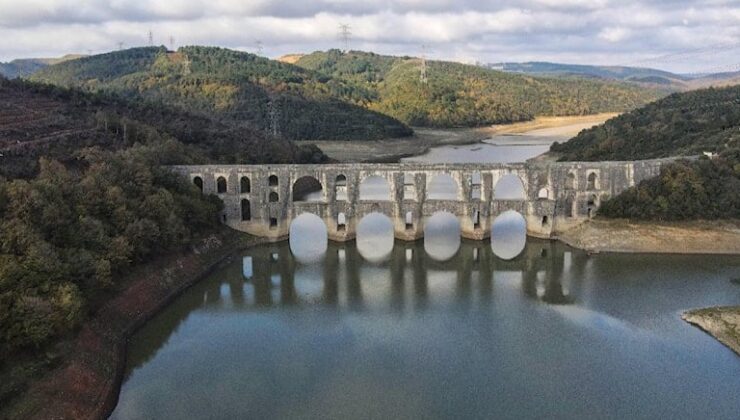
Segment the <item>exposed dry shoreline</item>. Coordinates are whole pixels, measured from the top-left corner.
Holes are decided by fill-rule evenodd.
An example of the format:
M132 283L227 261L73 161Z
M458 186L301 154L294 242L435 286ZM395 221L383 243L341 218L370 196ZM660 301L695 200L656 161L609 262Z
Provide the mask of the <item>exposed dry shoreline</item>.
M682 314L682 319L691 324L696 326L712 336L735 352L740 357L740 306L733 307L722 307L699 309L688 311Z
M559 234L556 238L571 246L591 252L643 253L711 254L733 254L740 255L740 220L720 221L700 221L667 223L653 222L633 222L625 220L612 220L594 219Z
M34 382L19 396L0 407L0 418L47 419L106 419L116 406L125 367L127 341L138 329L192 285L219 267L240 250L265 242L261 239L226 229L208 237L189 250L163 257L135 269L122 281L122 290L99 310L84 324L64 355L60 366L48 372Z
M447 145L462 145L478 143L495 135L520 134L536 131L552 129L549 135L556 135L560 134L559 130L564 130L567 135L574 134L571 127L583 128L602 123L608 119L618 115L614 113L606 113L585 116L565 117L539 117L531 121L510 124L494 125L489 127L449 129L414 128L415 133L413 137L385 139L373 141L303 141L316 145L331 158L341 162L357 163L364 162L387 163L396 162L402 158L424 154L432 147Z

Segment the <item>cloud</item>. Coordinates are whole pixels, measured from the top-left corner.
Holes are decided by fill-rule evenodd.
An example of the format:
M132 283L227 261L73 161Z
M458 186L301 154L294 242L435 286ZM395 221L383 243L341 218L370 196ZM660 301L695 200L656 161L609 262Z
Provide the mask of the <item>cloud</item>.
M740 44L740 1L639 0L456 0L179 0L0 0L0 39L9 41L0 43L0 61L25 56L54 56L72 52L101 52L111 50L121 41L127 46L145 45L150 28L154 33L156 43L165 44L171 35L178 45L202 44L253 50L258 39L264 43L266 53L273 56L291 52L304 52L341 46L338 40L338 23L349 23L352 28L352 46L384 53L415 55L419 53L421 44L430 45L434 58L492 61L552 60L585 63L625 64L675 52L699 49L716 44ZM717 66L739 61L737 52L723 49L721 54L703 56L700 62L653 63L681 71L700 65Z

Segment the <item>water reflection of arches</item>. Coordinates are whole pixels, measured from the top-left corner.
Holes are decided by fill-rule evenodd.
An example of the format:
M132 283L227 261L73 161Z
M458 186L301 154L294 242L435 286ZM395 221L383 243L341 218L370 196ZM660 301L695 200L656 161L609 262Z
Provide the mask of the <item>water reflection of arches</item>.
M491 246L494 254L503 259L512 259L517 257L524 250L526 243L526 233L527 231L526 220L518 211L509 210L501 214L494 219L491 229Z
M373 175L363 179L359 186L360 200L385 201L391 201L391 193L390 186L386 178L377 175Z
M499 179L494 188L494 199L501 200L526 200L526 195L524 185L521 179L516 174L508 174Z
M363 217L357 225L356 234L356 242L359 253L367 260L373 262L379 262L385 260L390 254L393 248L394 240L394 228L391 219L382 213L374 212Z
M460 246L461 240L461 226L457 217L451 213L444 211L438 211L425 221L424 226L424 247L426 252L434 259L441 261L446 261L453 257L457 252Z
M430 179L427 189L427 198L434 200L458 200L458 191L459 187L458 184L453 177L448 174L443 173L436 175Z
M312 176L304 176L299 178L293 183L292 192L292 198L294 202L314 202L323 200L321 194L323 190L323 186L319 180Z
M290 250L298 261L305 264L311 264L320 261L324 256L326 252L328 244L328 230L323 220L319 217L311 213L303 213L292 220L289 229L289 240Z

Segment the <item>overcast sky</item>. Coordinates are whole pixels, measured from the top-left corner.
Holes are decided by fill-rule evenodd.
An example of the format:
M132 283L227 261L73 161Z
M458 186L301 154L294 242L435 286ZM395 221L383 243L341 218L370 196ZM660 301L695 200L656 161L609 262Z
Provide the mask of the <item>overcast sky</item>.
M632 0L526 0L522 1L448 0L51 0L0 0L0 61L23 57L57 56L69 53L98 53L115 49L120 41L127 47L147 45L147 31L152 30L155 44L170 44L170 37L174 38L175 47L185 45L214 45L255 52L258 39L264 44L263 54L270 57L340 47L339 24L344 23L351 25L351 48L391 54L419 55L423 44L428 46L432 58L470 62L529 61L534 60L589 64L618 64L648 66L683 72L740 70L740 1L710 0L703 1L671 0L642 1Z

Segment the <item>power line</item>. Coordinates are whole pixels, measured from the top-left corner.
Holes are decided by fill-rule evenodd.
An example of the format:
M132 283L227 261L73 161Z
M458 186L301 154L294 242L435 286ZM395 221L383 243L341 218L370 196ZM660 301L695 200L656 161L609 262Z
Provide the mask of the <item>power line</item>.
M340 37L344 46L344 53L349 52L350 48L351 34L352 36L351 29L351 25L347 24L339 24Z

